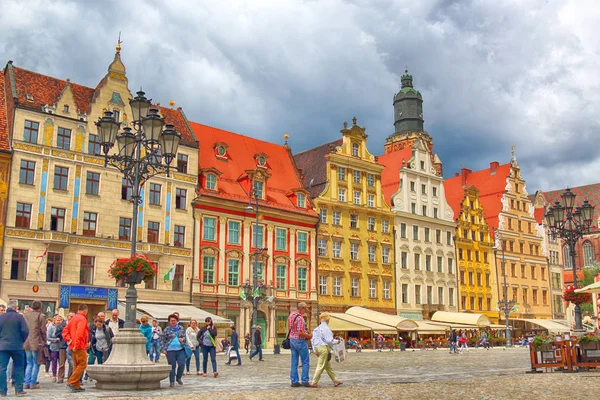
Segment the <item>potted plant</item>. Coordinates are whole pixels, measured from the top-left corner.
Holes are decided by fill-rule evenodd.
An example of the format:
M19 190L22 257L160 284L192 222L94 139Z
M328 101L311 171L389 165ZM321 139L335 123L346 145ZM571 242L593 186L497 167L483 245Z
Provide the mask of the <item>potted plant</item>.
M562 298L567 302L567 304L571 302L580 304L584 304L589 302L593 299L591 293L575 293L576 287L572 286L567 286L564 290Z
M545 336L538 336L536 335L533 340L533 345L536 350L536 351L540 351L545 352L553 351L552 338L549 338Z
M117 281L122 280L128 283L140 284L143 281L152 281L157 274L157 265L145 255L136 254L136 255L132 257L120 258L114 261L109 268L108 274Z
M600 349L600 336L595 335L591 334L587 334L578 338L579 347L583 350L596 350Z

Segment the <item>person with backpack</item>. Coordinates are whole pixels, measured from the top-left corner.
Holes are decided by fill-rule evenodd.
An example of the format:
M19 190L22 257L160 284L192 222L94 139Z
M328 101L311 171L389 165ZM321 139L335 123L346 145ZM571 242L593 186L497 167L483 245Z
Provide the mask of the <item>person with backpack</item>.
M175 380L179 385L183 385L182 377L184 372L186 356L184 347L185 343L185 330L179 323L179 316L172 314L168 316L169 325L164 330L160 339L161 349L162 353L166 355L169 364L172 368L169 375L170 387L174 387Z
M207 371L208 357L210 355L214 378L218 377L216 357L216 341L217 331L213 324L211 317L205 317L205 326L201 328L197 336L197 340L201 346L203 357L203 376L207 377Z

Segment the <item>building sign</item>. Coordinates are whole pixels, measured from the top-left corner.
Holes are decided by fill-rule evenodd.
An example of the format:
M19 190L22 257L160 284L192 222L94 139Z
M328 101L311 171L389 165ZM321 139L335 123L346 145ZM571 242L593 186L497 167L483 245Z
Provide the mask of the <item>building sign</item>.
M48 317L52 318L55 314L56 304L55 302L40 301L42 305L41 313ZM20 298L17 302L19 310L22 311L25 309L25 306L31 306L31 305L34 300L21 300Z
M422 313L420 312L400 312L400 317L401 317L413 320L423 320Z
M60 302L59 307L67 309L69 308L71 299L78 299L101 300L108 301L107 309L116 309L118 304L118 289L113 289L98 287L60 285Z

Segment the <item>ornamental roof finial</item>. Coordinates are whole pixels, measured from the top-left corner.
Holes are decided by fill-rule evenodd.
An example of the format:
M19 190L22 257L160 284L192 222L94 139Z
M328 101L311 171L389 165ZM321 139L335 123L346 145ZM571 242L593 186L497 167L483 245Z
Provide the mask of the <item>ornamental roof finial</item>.
M119 32L118 41L116 48L116 53L119 54L120 54L121 48L121 44L122 42L120 38L121 34L120 30Z

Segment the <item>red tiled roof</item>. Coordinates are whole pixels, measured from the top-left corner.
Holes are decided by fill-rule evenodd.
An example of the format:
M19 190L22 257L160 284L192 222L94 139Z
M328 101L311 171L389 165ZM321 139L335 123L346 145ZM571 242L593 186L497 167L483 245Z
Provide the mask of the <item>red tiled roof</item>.
M465 196L464 190L470 186L475 186L479 191L479 200L484 212L484 216L490 228L495 229L498 227L498 216L502 209L501 199L506 187L506 180L510 173L511 164L509 163L497 166L496 171L493 175L490 168L468 173L466 179L463 184L463 175L456 176L444 181L446 199L454 211L455 219L459 215L461 207L461 203Z
M566 285L569 284L573 285L573 271L571 270L564 270L563 273L564 284ZM577 270L577 276L578 282L581 282L584 278L584 274L582 270ZM578 284L578 286L582 286L579 283Z
M296 189L304 189L290 153L286 147L197 123L190 122L191 127L199 143L199 168L204 169L215 169L221 173L217 185L218 193L200 187L200 193L204 196L213 196L247 203L250 196L238 180L246 175L246 170L255 170L257 166L254 156L263 152L267 157L267 172L271 175L266 184L266 200L262 204L275 208L313 216L317 215L312 209L312 201L307 198L307 209L299 209L289 196ZM227 160L217 159L214 148L215 143L223 143L227 145Z
M17 100L20 106L38 111L41 111L43 106L48 105L54 105L61 95L67 84L70 84L76 106L79 112L89 112L90 106L93 98L97 90L102 86L103 78L95 89L27 70L13 66ZM167 123L172 123L175 127L182 135L182 139L181 144L191 147L197 147L196 140L180 107L176 110L163 107L159 107L161 114L164 116ZM32 96L34 100L27 100L28 93Z
M577 195L575 202L575 206L581 206L584 200L588 200L591 205L595 207L593 220L594 222L594 227L600 216L600 183L571 188L571 191ZM557 201L561 201L561 196L566 189L561 189L557 190L544 192L543 193L549 205L553 205Z
M10 152L9 136L8 123L6 101L7 95L5 89L4 73L0 74L0 151Z
M342 145L342 138L336 140L296 154L293 156L297 167L302 172L304 187L308 189L313 199L318 197L324 189L327 183L327 164L325 155L332 151L335 147Z
M385 167L382 172L381 176L383 193L386 201L389 206L392 207L392 196L400 190L400 170L403 165L407 164L412 157L412 147L406 147L404 149L385 154L378 157L378 162Z

